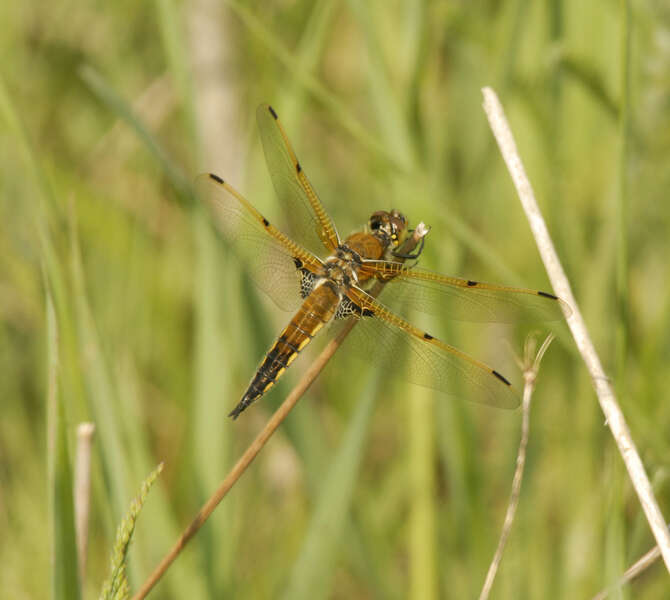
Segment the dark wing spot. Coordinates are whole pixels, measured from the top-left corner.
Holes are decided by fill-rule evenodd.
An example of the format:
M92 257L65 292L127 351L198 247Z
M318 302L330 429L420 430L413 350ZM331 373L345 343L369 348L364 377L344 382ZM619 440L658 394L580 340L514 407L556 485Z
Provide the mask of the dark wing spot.
M301 259L297 257L294 257L293 260L295 265L297 269L301 269L303 265L303 263Z
M477 285L479 283L477 282L472 280L468 280L467 282L467 286L472 287Z
M434 337L426 332L426 333L423 334L424 339L429 340L435 339L434 338Z
M215 174L211 173L210 172L209 177L220 184L224 184L224 180L222 179L218 176Z
M263 217L263 223L265 227L268 227L270 224L268 220L267 219Z
M302 168L299 162L297 163L296 164L296 169L297 173L300 173L302 170Z
M540 296L541 296L554 300L558 300L558 297L552 294L546 292L540 291L539 291L536 293Z
M498 372L494 370L492 370L492 374L495 376L504 383L509 386L511 386L511 383L502 375Z
M374 311L367 308L364 308L362 311L362 316L367 317L375 316L374 315Z
M268 106L269 111L275 120L279 119L278 118L277 114L271 106Z

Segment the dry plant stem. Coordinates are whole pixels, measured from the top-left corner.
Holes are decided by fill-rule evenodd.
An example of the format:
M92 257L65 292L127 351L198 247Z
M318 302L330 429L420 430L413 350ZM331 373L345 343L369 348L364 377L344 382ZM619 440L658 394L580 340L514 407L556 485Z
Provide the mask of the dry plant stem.
M350 327L339 337L331 341L315 361L311 365L298 384L290 393L258 435L237 462L215 492L204 505L151 575L131 600L140 600L144 598L158 581L188 542L193 537L258 454L275 431L316 378L337 349Z
M641 557L632 565L628 568L617 582L611 586L599 592L592 600L604 600L608 595L621 587L636 577L654 563L659 558L661 554L658 546L655 546Z
M149 593L189 541L193 537L252 462L282 422L315 380L342 343L356 322L353 318L324 349L307 370L299 382L276 411L268 422L237 462L217 489L196 515L192 522L184 531L173 546L131 600L141 600ZM421 222L413 234L399 250L409 254L429 231ZM378 282L370 293L374 296L378 295L382 286Z
M572 310L571 315L567 316L567 321L579 351L589 371L602 410L625 464L667 568L670 572L670 536L643 465L617 400L611 383L604 371L594 347L564 271L555 250L522 163L501 105L494 91L487 87L482 89L484 97L484 109L514 183L554 290L558 295L568 302Z
M80 423L77 428L77 438L75 472L75 489L74 493L75 521L80 583L83 589L85 579L88 537L90 497L91 445L96 426L92 423Z
M480 595L478 600L487 600L491 590L514 519L519 500L521 486L526 458L526 453L529 436L529 421L531 400L534 389L540 361L554 337L551 333L547 338L538 352L534 361L530 364L528 352L526 358L527 363L524 369L524 387L522 405L522 429L510 496L501 534L498 545L491 563Z

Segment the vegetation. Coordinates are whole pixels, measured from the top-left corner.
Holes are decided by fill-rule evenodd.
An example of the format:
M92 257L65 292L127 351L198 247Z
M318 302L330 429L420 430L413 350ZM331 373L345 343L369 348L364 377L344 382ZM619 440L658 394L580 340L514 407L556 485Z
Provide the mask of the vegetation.
M253 286L190 192L195 174L210 170L223 176L270 218L278 217L253 118L257 104L270 101L279 113L305 170L343 234L361 226L372 211L394 207L432 226L420 263L430 269L474 279L549 289L543 267L481 107L481 86L492 85L501 97L542 209L600 355L612 379L665 516L670 516L670 342L670 203L670 13L664 2L561 2L280 1L213 0L97 3L67 1L55 3L0 3L0 377L2 391L0 436L0 578L5 596L13 598L72 597L78 585L70 489L76 424L95 422L88 560L82 598L98 597L108 570L115 532L139 483L162 460L166 465L138 518L126 568L131 591L139 587L304 370L314 352L301 357L276 388L234 422L227 419L264 352L288 319ZM452 399L393 379L348 355L342 349L160 583L156 598L473 598L479 593L497 542L509 495L520 431L521 414ZM654 542L565 324L544 324L558 335L542 362L533 403L526 471L515 521L493 590L492 598L586 598L612 582ZM509 344L519 354L531 327L454 323L447 316L430 330L507 374L516 372ZM668 575L659 560L620 595L653 600L667 595Z

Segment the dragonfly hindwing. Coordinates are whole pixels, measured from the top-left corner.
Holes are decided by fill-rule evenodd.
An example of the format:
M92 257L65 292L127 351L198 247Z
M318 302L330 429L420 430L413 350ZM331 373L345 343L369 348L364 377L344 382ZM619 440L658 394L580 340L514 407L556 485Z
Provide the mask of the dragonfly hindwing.
M358 318L372 316L373 312L367 309L361 309L361 307L345 296L342 299L335 313L335 319L342 319L354 316Z
M318 279L317 275L302 265L304 263L298 258L294 258L294 262L298 271L300 278L300 294L303 299L307 298L314 288Z

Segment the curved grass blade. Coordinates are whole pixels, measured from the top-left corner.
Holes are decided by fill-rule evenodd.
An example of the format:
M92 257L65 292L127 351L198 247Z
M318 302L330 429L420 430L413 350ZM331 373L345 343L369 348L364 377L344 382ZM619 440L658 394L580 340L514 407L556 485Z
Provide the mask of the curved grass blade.
M81 595L79 583L74 514L73 483L68 447L63 405L58 398L58 334L55 309L49 288L47 287L46 307L47 315L48 390L47 396L50 439L48 460L49 464L49 479L51 530L51 560L52 564L51 583L51 597L55 600L79 599Z

